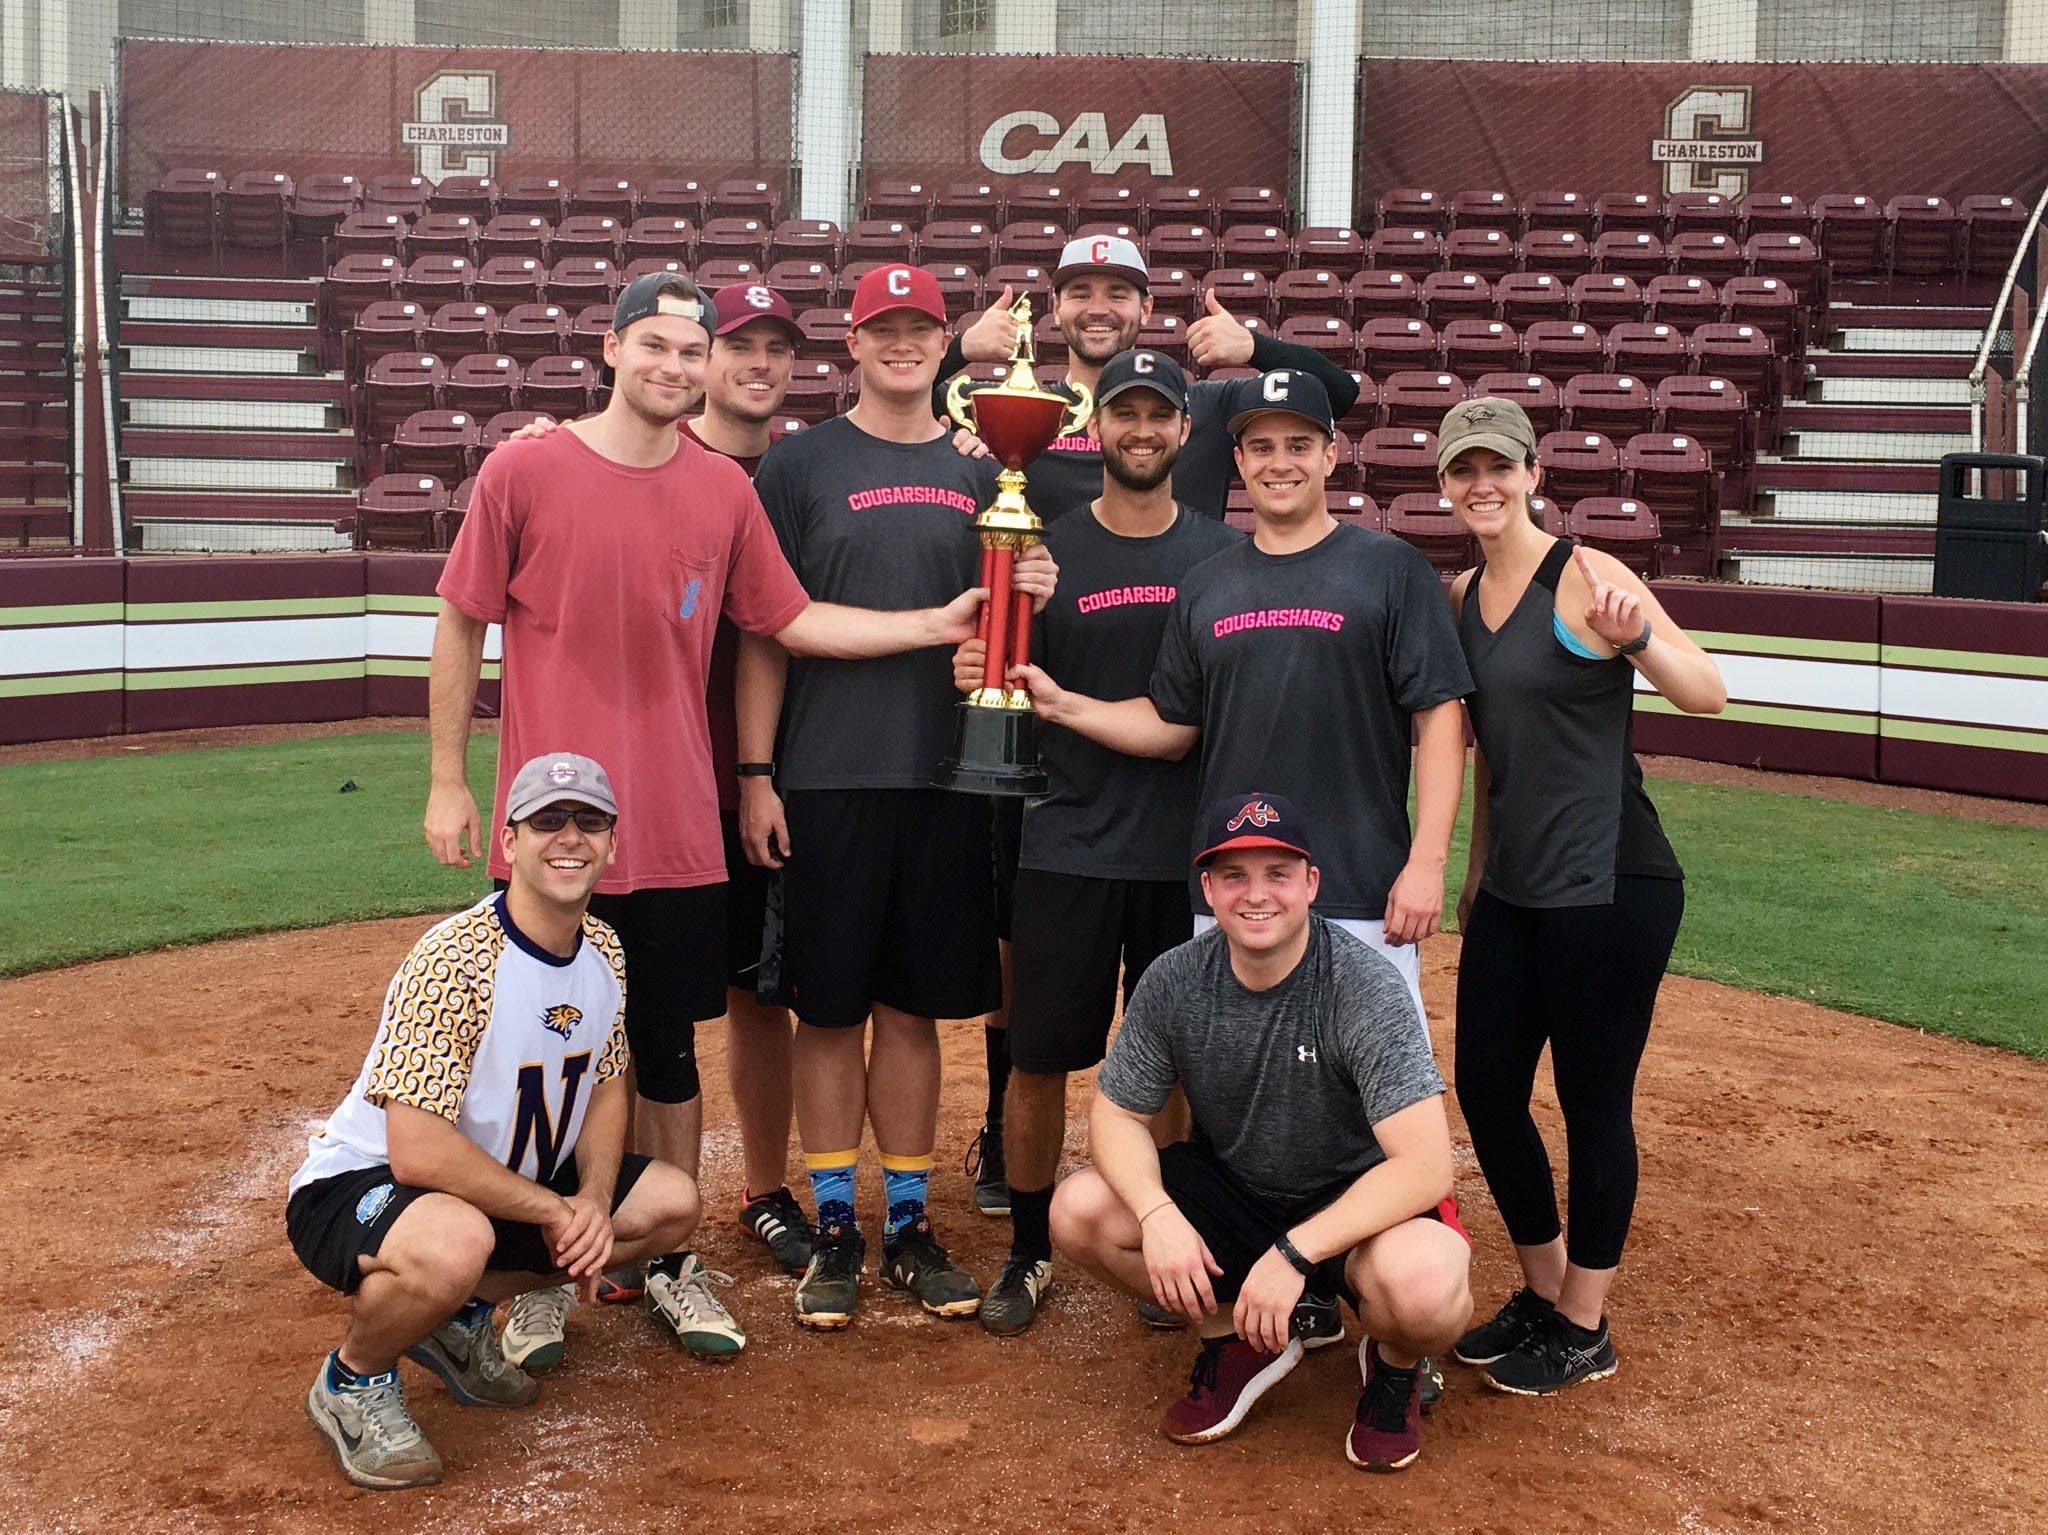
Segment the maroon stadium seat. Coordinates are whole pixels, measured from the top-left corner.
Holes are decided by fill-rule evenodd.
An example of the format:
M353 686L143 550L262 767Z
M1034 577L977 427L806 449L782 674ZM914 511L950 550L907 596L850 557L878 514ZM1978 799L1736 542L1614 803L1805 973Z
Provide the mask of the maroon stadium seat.
M1593 245L1587 236L1575 230L1535 229L1524 236L1518 247L1518 258L1521 268L1526 272L1549 273L1567 281L1589 272L1593 264Z
M1079 189L1072 183L1041 179L1015 181L1008 186L1004 214L1007 221L1038 221L1056 223L1069 229L1076 223L1074 204Z
M1615 373L1632 375L1652 385L1664 378L1688 371L1689 363L1685 332L1667 323L1639 323L1616 324L1605 335L1605 355L1607 364Z
M1098 184L1082 189L1074 201L1075 216L1083 227L1092 223L1117 223L1142 231L1145 215L1144 195L1140 190L1128 186L1108 184Z
M1323 315L1302 315L1283 321L1277 332L1279 340L1310 348L1340 365L1348 361L1355 350L1355 338L1350 323L1339 316Z
M1503 232L1511 239L1517 227L1520 207L1506 192L1485 190L1469 190L1453 194L1450 204L1451 231L1471 229L1489 229Z
M1568 431L1602 434L1617 442L1652 428L1656 411L1654 390L1642 380L1629 374L1579 374L1566 381L1562 395L1565 426ZM1561 499L1571 499L1560 492Z
M1437 359L1438 339L1434 328L1425 321L1378 315L1357 325L1357 362L1361 370L1377 378L1399 371L1433 367Z
M364 186L357 177L348 173L314 173L301 178L295 187L289 218L292 236L296 240L319 240L329 236L346 216L360 210Z
M950 319L957 323L965 316L978 312L986 306L984 294L984 278L970 265L954 261L936 262L927 260L923 265L936 279Z
M738 177L719 180L712 190L707 209L707 216L753 218L769 228L776 221L780 208L780 196L771 183L755 178Z
M1375 209L1375 228L1382 231L1392 229L1423 229L1441 234L1448 225L1449 204L1440 194L1428 189L1402 187L1390 189L1379 196Z
M173 169L166 172L158 186L145 195L145 238L166 245L216 247L218 240L219 205L225 184L217 171L198 169Z
M467 255L430 252L412 259L398 284L400 296L428 306L469 298L476 267Z
M1521 356L1521 340L1514 328L1494 319L1466 318L1449 321L1440 332L1444 369L1469 383L1488 373L1513 368Z
M620 284L622 288L642 276L656 273L688 277L690 273L689 265L680 259L641 256L626 264L620 272Z
M1348 279L1346 289L1355 325L1374 318L1418 318L1421 311L1421 282L1401 271L1389 269L1365 269Z
M1663 208L1659 200L1651 195L1610 193L1599 196L1595 202L1596 235L1612 232L1645 232L1661 237L1664 230Z
M1573 232L1589 245L1593 233L1595 212L1593 202L1582 194L1572 191L1543 191L1534 193L1523 201L1521 209L1522 227L1526 234L1541 231Z
M1846 276L1873 275L1881 267L1886 228L1883 212L1868 195L1846 194L1826 194L1813 201L1814 237L1834 272Z
M2028 216L2026 208L2010 195L1972 195L1964 197L1958 205L1959 216L1963 225L1964 267L1968 275L2001 278L2017 250Z
M1311 270L1293 269L1280 273L1271 284L1271 297L1274 316L1282 322L1296 315L1329 315L1349 318L1351 306L1345 288L1344 278L1333 269L1320 268Z
M1189 366L1186 335L1189 322L1177 315L1162 315L1156 311L1141 327L1136 341L1137 346L1166 352L1184 367ZM1050 356L1042 333L1045 322L1041 321L1039 356ZM1058 354L1064 357L1066 349L1063 341L1057 343Z
M836 365L844 365L849 357L846 340L851 328L851 310L843 308L819 308L800 312L797 316L798 328L804 339L799 348L800 358L832 362Z
M1555 272L1509 272L1493 285L1494 315L1505 323L1519 328L1540 320L1568 320L1570 316L1570 298L1568 286Z
M708 193L704 183L696 178L679 177L655 179L641 189L640 216L688 217L693 224L701 222L706 215Z
M1202 312L1203 275L1180 265L1152 266L1150 289L1155 313L1172 313L1191 320Z
M1029 262L1002 262L991 268L986 280L986 289L990 303L998 299L1005 284L1013 288L1013 297L1028 293L1034 295L1034 302L1042 309L1049 294L1051 267L1043 263Z
M572 310L587 304L613 301L618 291L618 266L610 256L574 255L557 260L549 270L544 297L547 301Z
M409 262L429 254L443 254L475 259L479 224L472 215L464 213L426 212L411 224L404 242L404 251Z
M442 408L446 369L438 356L416 351L387 353L367 363L357 397L356 424L358 438L365 441L385 441L399 424L416 412Z
M1696 275L1718 283L1734 276L1742 275L1744 267L1743 250L1735 235L1724 232L1682 233L1674 236L1666 248L1672 273L1679 275Z
M1538 439L1538 457L1545 491L1560 502L1569 505L1584 497L1617 495L1621 485L1620 456L1612 440L1598 432L1567 429L1548 432Z
M860 220L847 231L844 242L844 256L847 263L868 260L878 262L910 262L916 259L916 235L911 225L899 220ZM842 271L842 287L847 285Z
M1688 331L1700 324L1717 322L1721 317L1721 295L1712 281L1702 276L1668 274L1651 279L1645 291L1645 315L1650 321L1667 324Z
M697 225L689 218L676 215L643 215L627 227L619 258L627 263L648 257L679 261L685 267L696 258Z
M291 177L281 172L245 171L232 176L220 202L220 237L223 245L254 249L282 249L290 240L289 210L295 190Z
M343 255L328 272L322 291L328 330L336 332L345 331L369 303L397 298L397 280L402 269L397 256Z
M862 204L863 216L868 219L891 220L918 225L931 215L934 193L932 185L918 180L893 179L876 182L868 188Z
M1590 497L1571 504L1568 526L1572 540L1609 553L1646 580L1656 575L1660 529L1656 514L1643 502L1633 498Z
M1708 450L1712 464L1723 477L1722 504L1747 507L1753 419L1740 389L1729 380L1688 374L1663 381L1657 388L1657 431L1688 436Z
M1539 321L1527 327L1522 333L1524 364L1528 371L1556 378L1566 378L1578 373L1598 371L1603 361L1603 343L1601 334L1594 326L1582 321Z
M1364 434L1356 453L1361 489L1386 506L1403 493L1437 494L1436 439L1434 432L1423 428L1381 427Z
M437 521L446 510L448 498L441 480L431 474L395 473L378 476L358 492L355 530L358 547L426 550L435 546Z
M1217 242L1216 259L1219 264L1257 270L1271 277L1286 269L1292 260L1292 238L1283 224L1245 224L1226 227Z
M1456 573L1474 564L1474 546L1472 536L1453 510L1450 502L1433 488L1427 491L1403 493L1392 498L1385 510L1386 531L1419 550L1439 573Z
M523 372L517 360L503 354L477 353L458 358L448 370L442 389L443 408L464 411L482 420L515 407Z
M694 279L706 293L714 293L718 289L734 283L753 283L762 281L763 269L758 262L750 259L719 258L699 260L694 270ZM842 277L842 287L848 287Z
M1952 272L1959 263L1963 226L1952 205L1946 199L1928 196L1895 196L1886 206L1885 217L1889 227L1889 254L1888 275L1941 276Z
M353 211L343 216L336 226L328 244L330 264L350 255L398 256L402 248L402 242L409 227L404 219L396 213L368 213Z
M1622 230L1602 233L1594 242L1594 270L1604 274L1628 276L1643 281L1669 270L1669 258L1664 242L1654 234L1638 230Z
M1741 214L1737 202L1717 192L1697 191L1682 191L1665 198L1663 210L1666 231L1671 239L1690 233L1722 233L1733 240L1740 234Z
M1207 269L1218 265L1216 236L1207 224L1182 221L1164 221L1155 219L1145 240L1144 251L1148 266L1154 263L1185 265L1195 269Z
M442 304L433 310L420 335L419 348L447 359L494 349L497 330L497 312L491 306L470 301L456 301Z
M768 266L792 260L817 261L836 267L842 257L843 235L838 225L832 221L815 219L784 219L773 227L769 243Z
M507 312L498 324L496 335L497 350L513 357L528 367L539 358L564 353L571 318L561 305L553 303L520 305Z
M986 181L954 181L942 185L931 201L925 217L942 222L977 222L993 228L1000 227L1004 217L1004 196L993 183Z
M1541 495L1531 495L1528 499L1529 514L1544 531L1554 537L1561 538L1569 537L1569 520L1566 511L1551 498Z
M1385 531L1386 520L1384 512L1372 497L1362 492L1326 489L1325 495L1326 509L1337 521L1379 532Z
M1101 220L1081 223L1074 231L1072 238L1083 238L1108 237L1125 239L1142 247L1144 234L1138 226L1120 221Z
M472 499L477 478L472 473L448 493L448 505L440 516L437 543L441 548L451 548L465 518Z
M615 263L621 259L623 238L626 226L617 218L609 214L593 215L578 214L567 217L554 229L549 254L552 262L571 256L602 257Z
M1213 224L1216 210L1215 198L1208 189L1197 185L1174 184L1155 187L1146 195L1144 225L1149 231L1163 224L1198 224L1206 227Z
M477 448L477 459L479 463L495 448L525 426L538 419L540 413L528 410L519 409L499 413L485 422L481 431Z
M1331 490L1350 491L1357 489L1357 470L1355 462L1355 443L1340 427L1334 435L1335 461L1326 481L1326 494Z
M1802 354L1806 315L1791 284L1779 278L1746 276L1730 279L1721 290L1722 313L1712 318L1728 323L1753 325L1767 335L1782 361L1790 362Z
M476 417L461 411L426 410L416 412L399 424L386 450L386 472L434 476L446 483L456 483L471 471L471 459L478 442L479 426Z
M1667 538L1709 530L1716 511L1711 460L1707 448L1691 435L1649 431L1629 438L1620 452L1626 493L1651 505Z
M1825 307L1829 264L1821 258L1821 247L1803 235L1766 233L1751 237L1744 249L1748 276L1775 276L1791 285L1803 306L1819 311Z
M495 214L498 194L497 183L486 175L450 175L437 182L430 191L428 205L431 212L469 214L480 226Z
M611 216L623 226L631 223L639 212L639 197L635 185L627 178L592 174L579 179L572 190L569 201L569 212L575 216Z
M1421 429L1434 433L1448 410L1468 397L1470 391L1466 382L1454 373L1443 371L1416 370L1391 373L1378 387L1383 425L1390 428Z
M995 261L996 227L989 223L974 219L938 219L926 224L919 235L919 255L924 262L942 261L967 265L984 274Z
M1291 220L1285 189L1268 186L1234 185L1223 188L1216 201L1216 222L1226 229L1237 225L1278 226L1284 230Z
M537 359L525 370L520 391L520 403L523 408L542 412L560 419L573 419L589 410L591 392L596 383L596 370L587 358L580 356L552 356Z
M481 226L475 242L475 258L482 263L501 256L529 257L541 262L547 259L554 226L539 214L496 214Z
M740 215L724 215L708 218L697 231L696 260L700 263L716 260L739 260L761 265L765 263L771 227L759 217Z
M603 364L604 338L610 331L616 311L616 303L606 302L584 306L572 319L566 347L568 354L588 359L595 368ZM595 379L592 388L592 409L601 409L610 387Z
M1454 319L1492 318L1494 304L1492 285L1484 275L1469 271L1430 272L1422 281L1421 288L1423 314L1431 324L1440 327Z
M783 407L784 412L813 424L825 421L840 412L844 395L844 377L840 367L828 361L806 358L793 363L790 382Z
M819 260L788 260L775 263L765 274L766 285L782 296L794 311L832 306L838 295L837 279L831 266Z
M392 173L375 176L365 186L362 204L366 211L374 209L397 212L409 220L415 220L424 214L431 187L424 177Z
M1368 241L1368 264L1375 269L1401 271L1419 281L1429 273L1443 267L1443 246L1441 238L1430 231L1417 229L1383 229L1375 233Z
M1560 392L1553 382L1540 376L1519 372L1504 371L1483 376L1472 385L1472 395L1509 399L1522 408L1539 438L1546 433L1556 430L1561 418Z
M1307 226L1297 232L1292 241L1291 266L1295 269L1327 269L1347 280L1363 268L1366 258L1366 240L1353 228L1335 226Z
M1576 278L1570 287L1574 317L1587 324L1603 327L1615 324L1639 321L1645 316L1645 301L1635 278L1617 274L1592 273Z
M503 309L542 299L547 268L533 256L494 256L484 262L472 284L471 295L475 301Z
M1338 419L1338 425L1356 439L1379 423L1380 388L1372 379L1354 370L1346 369L1357 391L1352 404ZM1235 376L1258 377L1256 369L1213 369L1207 376L1210 381L1222 381Z
M1745 324L1722 324L1697 327L1688 339L1696 373L1728 379L1743 392L1750 404L1767 422L1774 419L1780 392L1780 369L1769 336L1757 326Z
M1740 234L1745 241L1755 234L1768 232L1810 234L1812 230L1812 213L1801 198L1787 194L1752 193L1741 199L1738 208L1740 219Z
M347 366L352 375L360 377L377 358L397 353L413 353L433 350L421 338L426 314L417 303L400 300L380 299L364 306L356 315L346 335Z
M1051 271L1069 237L1064 225L1041 218L1014 221L1002 227L997 237L1000 264L1034 264Z
M567 189L559 177L524 175L504 179L500 188L499 213L525 213L542 215L552 223L559 224L567 214Z
M1226 310L1242 320L1258 319L1270 325L1276 312L1272 300L1271 283L1263 273L1246 269L1219 269L1208 272L1204 292L1213 294ZM1197 318L1207 310L1204 304L1195 311Z

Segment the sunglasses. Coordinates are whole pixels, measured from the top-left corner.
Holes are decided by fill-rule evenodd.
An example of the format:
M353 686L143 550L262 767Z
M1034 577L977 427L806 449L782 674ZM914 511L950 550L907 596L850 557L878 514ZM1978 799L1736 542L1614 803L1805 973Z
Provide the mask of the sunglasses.
M613 814L592 808L571 809L561 806L549 806L536 811L525 818L523 823L542 835L551 835L562 832L573 818L579 830L588 835L596 835L611 831L617 819Z

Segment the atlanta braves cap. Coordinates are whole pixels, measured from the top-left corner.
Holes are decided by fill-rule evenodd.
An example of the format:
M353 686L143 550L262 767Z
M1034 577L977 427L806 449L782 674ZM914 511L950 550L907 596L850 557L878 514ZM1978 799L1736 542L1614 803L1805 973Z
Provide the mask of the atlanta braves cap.
M605 768L591 758L567 751L541 754L527 761L516 774L507 795L506 816L508 824L522 820L535 811L557 802L570 801L585 804L615 815L619 809Z
M1153 390L1181 413L1187 410L1187 380L1180 366L1167 354L1147 348L1123 350L1105 364L1099 377L1095 393L1096 406L1100 408L1122 393L1139 388Z
M944 324L949 318L935 275L921 268L900 263L870 270L859 279L850 308L850 325L857 328L880 314L899 309L906 309L926 314Z
M1446 413L1439 432L1439 473L1443 473L1458 455L1475 448L1488 448L1520 464L1537 454L1537 442L1533 426L1520 404L1501 397L1482 396L1459 403Z
M718 318L715 335L729 335L757 320L770 320L780 325L793 343L801 345L804 338L788 301L768 286L756 283L733 283L719 288L712 297Z
M1090 272L1103 272L1127 278L1143 291L1149 288L1149 274L1143 257L1135 243L1128 239L1116 236L1099 235L1075 238L1065 243L1052 278L1054 294L1070 278Z
M627 285L617 301L611 330L622 334L633 322L658 314L672 314L696 321L705 327L707 335L718 328L718 310L713 302L693 280L678 273L655 272L643 274Z
M1255 416L1271 412L1293 414L1311 422L1328 438L1335 440L1335 424L1332 408L1325 386L1314 374L1295 369L1278 369L1266 373L1256 379L1243 379L1237 384L1236 409L1228 420L1228 432L1235 439Z
M1203 867L1225 851L1253 848L1271 848L1292 852L1313 862L1307 819L1285 798L1264 791L1232 795L1213 803L1204 821L1203 849L1195 855L1195 867Z

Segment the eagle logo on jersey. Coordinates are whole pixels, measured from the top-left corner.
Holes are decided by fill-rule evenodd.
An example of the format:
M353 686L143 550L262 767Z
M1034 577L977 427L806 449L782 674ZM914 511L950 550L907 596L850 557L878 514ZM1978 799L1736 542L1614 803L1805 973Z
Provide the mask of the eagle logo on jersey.
M571 1004L561 1004L546 1008L541 1019L544 1026L564 1039L571 1037L573 1030L582 1020L583 1015L580 1009Z
M1278 822L1279 816L1272 806L1261 800L1253 800L1245 805L1227 824L1227 831L1233 833L1239 830L1248 822L1261 830Z

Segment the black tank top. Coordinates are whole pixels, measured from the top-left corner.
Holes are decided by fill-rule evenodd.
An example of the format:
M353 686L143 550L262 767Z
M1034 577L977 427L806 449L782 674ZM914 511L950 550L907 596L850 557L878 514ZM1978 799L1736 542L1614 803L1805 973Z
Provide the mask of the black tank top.
M1568 907L1611 903L1617 874L1679 879L1683 874L1646 792L1632 746L1633 668L1621 659L1586 659L1567 650L1553 630L1557 584L1574 546L1560 538L1552 546L1516 606L1498 630L1488 630L1481 615L1482 561L1467 589L1459 621L1460 636L1476 689L1466 702L1490 774L1488 842L1482 888L1510 904L1528 907Z

